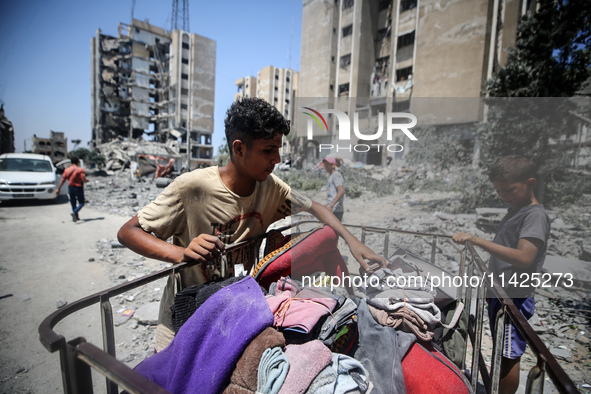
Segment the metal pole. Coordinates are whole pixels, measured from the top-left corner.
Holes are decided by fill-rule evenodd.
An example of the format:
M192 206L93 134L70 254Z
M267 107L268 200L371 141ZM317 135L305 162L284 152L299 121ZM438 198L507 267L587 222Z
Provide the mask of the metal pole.
M115 340L113 318L112 309L108 295L103 293L100 297L101 315L102 320L103 342L103 348L110 356L116 357ZM118 392L117 384L106 378L107 392L110 394L114 394Z

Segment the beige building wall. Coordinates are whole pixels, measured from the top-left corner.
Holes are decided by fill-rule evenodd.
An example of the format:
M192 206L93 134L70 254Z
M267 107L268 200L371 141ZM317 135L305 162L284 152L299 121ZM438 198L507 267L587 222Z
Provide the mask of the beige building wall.
M504 64L507 56L507 48L514 45L517 23L524 10L521 0L387 0L383 1L361 0L303 0L302 52L298 98L329 97L328 105L351 114L358 112L360 117L368 117L365 124L372 129L378 126L377 113L409 111L420 117L426 101L413 105L411 98L430 97L478 98L483 96L486 82L496 66ZM440 124L479 122L483 116L482 107L478 105L464 107L465 102L457 106L449 105L441 115L429 108L429 118ZM320 136L317 143L335 142L336 125L328 119L330 137ZM387 158L369 154L349 157L367 162L369 155L375 165ZM297 130L301 144L307 144L305 127Z
M257 79L251 76L247 76L249 77L241 78L235 81L235 85L237 86L237 92L234 98L235 101L244 98L249 98L256 97L257 87Z
M40 138L34 135L32 139L33 146L32 151L35 153L41 154L49 156L54 164L66 159L67 159L67 139L64 132L60 132L50 131L50 138Z

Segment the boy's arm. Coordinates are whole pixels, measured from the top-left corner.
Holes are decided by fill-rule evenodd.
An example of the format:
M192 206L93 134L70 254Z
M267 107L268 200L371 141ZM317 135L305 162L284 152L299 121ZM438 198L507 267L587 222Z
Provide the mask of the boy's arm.
M351 252L355 258L366 271L371 272L369 265L365 260L380 264L381 266L386 267L387 263L384 257L378 255L372 250L361 242L352 234L344 226L325 206L314 201L312 201L312 206L306 211L314 215L319 220L328 225L341 237L347 242Z
M136 215L123 225L120 229L117 235L119 242L133 251L146 257L177 264L188 261L204 262L207 261L215 262L224 251L224 245L217 236L206 234L202 234L192 240L187 248L174 245L158 238L150 233L143 230Z
M518 242L517 248L506 247L470 234L460 232L453 235L452 238L456 243L464 244L467 240L473 244L478 246L495 257L508 263L520 268L526 268L530 266L534 260L538 252L543 245L543 241L536 238L521 238Z

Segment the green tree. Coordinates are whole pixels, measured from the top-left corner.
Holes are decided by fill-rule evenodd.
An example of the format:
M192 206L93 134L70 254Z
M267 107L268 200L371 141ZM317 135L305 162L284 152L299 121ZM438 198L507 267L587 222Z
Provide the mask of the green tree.
M85 148L79 148L70 152L68 156L73 156L79 158L87 163L91 163L95 164L99 168L105 165L105 158L96 151L95 150L91 151Z
M224 142L218 148L216 155L215 154L214 159L218 166L223 166L227 164L230 159L230 153L229 148L227 144L226 138L224 137L222 142Z
M566 138L574 132L571 113L576 110L575 103L567 98L572 97L591 76L591 8L588 0L537 0L537 11L523 17L519 25L515 47L510 48L506 64L497 70L488 82L487 89L490 98L486 100L488 105L487 123L477 133L482 146L482 165L487 169L500 157L512 154L525 155L540 165L540 176L537 196L546 203L559 203L574 199L581 189L575 187L574 178L564 169L568 162L568 151L572 146Z

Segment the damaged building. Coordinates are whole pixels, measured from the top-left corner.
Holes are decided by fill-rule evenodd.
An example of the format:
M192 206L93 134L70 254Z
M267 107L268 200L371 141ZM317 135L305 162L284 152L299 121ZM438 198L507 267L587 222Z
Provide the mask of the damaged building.
M359 115L360 129L374 131L378 128L378 113L411 112L420 119L424 109L414 105L415 98L482 98L486 82L492 75L495 66L504 64L507 56L507 48L515 44L517 25L521 15L528 12L528 1L510 0L455 0L451 1L417 0L307 0L303 6L302 50L298 98L325 98L324 104L317 104L316 108L334 108L348 113L352 123L354 112ZM408 139L399 131L387 142L385 133L374 141L360 141L373 148L365 152L338 151L340 156L370 164L385 164L387 157L397 155L375 147L379 144L408 144ZM457 113L450 116L449 111L435 124L460 125L461 133L469 134L483 118L482 109L477 100L471 100L475 104L467 109L462 102L453 106ZM297 129L298 142L308 159L318 158L318 144L337 144L337 133L335 118L327 115L328 131L314 136L314 140L307 139L305 126Z
M50 157L53 163L55 164L63 160L67 159L68 150L67 149L67 139L64 132L50 131L50 138L45 138L37 137L37 135L33 135L32 142L33 146L32 151L35 153L42 154Z
M0 154L7 153L11 153L15 152L14 139L14 131L12 123L5 115L4 105L3 102L0 106Z
M180 158L176 164L177 170L183 168L192 169L202 165L210 165L213 157L212 137L214 121L215 67L216 51L216 41L177 29L169 31L134 18L130 24L119 23L117 37L102 34L100 28L91 41L92 71L92 146L101 150L102 145L116 141L139 141L147 140L164 146Z

